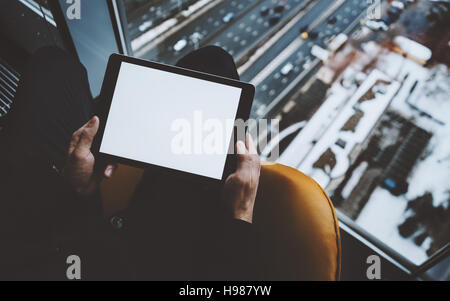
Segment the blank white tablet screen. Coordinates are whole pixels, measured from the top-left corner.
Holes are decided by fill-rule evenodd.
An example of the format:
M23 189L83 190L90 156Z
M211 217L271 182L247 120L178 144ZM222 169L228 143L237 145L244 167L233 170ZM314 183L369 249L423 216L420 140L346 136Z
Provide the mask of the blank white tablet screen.
M182 171L215 179L221 179L232 134L242 89L234 87L128 63L122 62L119 73L100 149L101 153L112 155Z

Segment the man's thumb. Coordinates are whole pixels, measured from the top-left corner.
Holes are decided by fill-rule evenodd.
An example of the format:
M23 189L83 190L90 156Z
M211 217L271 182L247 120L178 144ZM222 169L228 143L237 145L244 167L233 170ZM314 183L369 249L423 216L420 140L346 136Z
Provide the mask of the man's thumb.
M90 152L90 149L92 145L94 138L99 128L99 120L97 116L94 116L83 128L81 134L80 139L75 151Z

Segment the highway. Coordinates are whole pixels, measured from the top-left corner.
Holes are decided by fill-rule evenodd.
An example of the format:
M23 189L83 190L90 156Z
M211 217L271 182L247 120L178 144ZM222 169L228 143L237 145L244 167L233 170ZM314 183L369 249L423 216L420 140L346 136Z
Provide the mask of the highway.
M274 24L270 24L269 19L272 15L262 16L260 11L264 8L272 8L277 1L267 0L262 2L251 10L244 16L228 27L224 32L217 35L214 39L207 41L203 41L202 45L207 44L216 45L221 47L228 51L237 61L243 55L259 41L274 31L276 31L285 21L299 12L309 1L305 0L292 0L278 1L278 3L285 3L285 8L281 16L281 20Z
M218 4L209 11L192 21L146 53L143 58L170 64L175 64L177 60L197 47L208 45L216 45L225 49L237 60L257 49L265 46L264 51L241 72L241 80L253 83L257 88L251 115L254 119L268 117L277 106L283 103L289 93L297 88L303 79L310 75L321 62L310 53L313 46L318 45L326 48L326 44L339 33L349 33L359 27L361 19L370 5L369 1L359 0L309 0L249 0L245 1L227 0ZM278 23L270 25L268 19L271 13L264 17L261 13L264 7L271 8L280 3L284 4L285 8ZM307 26L309 32L314 31L318 37L302 39L300 29ZM174 51L174 45L182 38L189 42L181 51ZM202 38L195 43L190 38L193 33L199 33ZM223 22L223 17L231 12L235 15L229 22ZM288 64L292 64L292 68L288 73L283 75L281 71ZM274 38L273 44L260 45L270 37ZM328 22L334 16L335 22Z
M196 32L200 33L205 40L215 35L218 31L222 30L231 24L223 23L223 17L230 12L235 14L235 19L239 18L247 12L249 8L251 8L264 0L248 0L244 1L234 0L228 0L220 3L208 12L193 21L183 28L166 39L161 43L141 57L143 58L169 64L175 64L179 59L193 50L194 50L196 45L190 39L191 35ZM176 52L173 47L180 39L185 39L188 41L188 45L180 51Z
M370 5L366 1L356 0L347 0L332 14L337 20L335 24L328 24L328 18L312 29L319 34L316 40L307 39L303 41L298 32L299 37L290 44L285 50L291 52L285 57L283 52L278 55L283 59L268 73L264 74L264 78L255 80L258 76L254 77L252 81L256 86L256 92L251 116L255 118L267 117L267 116L276 103L282 101L282 95L287 93L289 89L295 88L293 84L301 77L306 75L308 71L312 70L314 65L318 60L311 56L310 51L315 44L326 48L326 39L343 32L348 32L356 28L360 25L359 20ZM294 67L288 75L281 75L281 69L290 62ZM264 59L267 62L274 62L273 58L268 57Z
M187 5L194 2L193 0L158 0L146 1L144 6L142 4L143 0L125 0L125 4L127 12L128 22L127 27L130 40L134 39L150 28L159 24L169 17L171 17L178 13L183 8Z
M321 14L323 12L332 4L332 1L326 0L320 0L309 10L306 13L292 28L279 39L276 42L273 46L265 50L264 54L255 61L249 68L245 70L245 72L240 74L241 80L249 82L261 71L267 66L267 62L269 62L276 57L290 44L296 39L300 36L300 29L306 26L310 26Z
M170 64L175 64L177 60L197 47L208 45L216 45L223 48L236 58L238 58L245 53L259 41L276 30L286 22L289 18L293 16L307 4L308 0L249 0L245 1L230 0L222 2L205 15L200 17L164 41L159 45L145 54L143 58ZM266 7L271 9L276 3L281 3L285 4L285 9L281 14L279 22L272 24L269 23L269 18L273 15L261 16L261 10ZM174 51L173 47L180 39L186 39L189 43L184 49L178 52ZM194 32L201 34L201 38L196 45L190 38ZM230 12L236 14L230 22L226 23L223 21L223 17Z

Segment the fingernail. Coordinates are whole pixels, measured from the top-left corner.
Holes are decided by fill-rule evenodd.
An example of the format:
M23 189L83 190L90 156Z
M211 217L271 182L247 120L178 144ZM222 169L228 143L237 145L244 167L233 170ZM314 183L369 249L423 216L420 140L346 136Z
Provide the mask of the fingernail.
M246 138L248 142L253 141L253 137L249 134L251 133L246 133Z
M93 116L89 122L88 126L90 127L94 125L96 121L95 120L95 115L94 118Z
M106 175L107 177L111 177L112 175L112 168L108 168L106 171Z
M245 153L245 145L242 141L238 141L237 144L236 149L237 147L237 152L240 153Z

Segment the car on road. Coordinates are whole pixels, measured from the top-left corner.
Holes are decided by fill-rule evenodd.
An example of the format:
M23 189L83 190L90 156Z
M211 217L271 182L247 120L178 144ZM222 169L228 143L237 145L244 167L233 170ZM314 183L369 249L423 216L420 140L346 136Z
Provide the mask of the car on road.
M226 14L222 19L222 20L224 23L228 23L234 19L235 15L233 12L230 12Z
M308 58L304 64L303 65L303 69L307 70L311 68L312 67L312 63L310 59Z
M394 18L390 17L392 16L386 15L382 17L380 21L384 22L384 25L385 23L388 27L389 26L395 22Z
M406 9L405 8L404 2L403 4L401 1L393 1L392 3L391 1L391 6L394 7L398 8L398 9L402 10Z
M329 43L327 48L333 53L337 51L348 41L348 37L346 34L342 33L341 33L336 36L332 36L330 40L331 42Z
M278 4L273 7L273 11L276 13L280 13L284 11L285 9L285 5L283 4Z
M390 7L388 10L388 15L389 15L395 19L395 20L399 20L398 19L400 16L402 12L401 10L395 7Z
M260 15L263 16L263 17L268 15L270 11L270 8L266 6L263 6L260 10Z
M370 29L374 31L379 31L381 30L385 31L389 30L389 26L384 23L383 21L378 20L368 20L366 21L365 21L364 25Z
M309 26L307 25L300 28L300 33L303 33L308 32Z
M311 31L309 34L309 38L313 40L317 39L318 35L318 32L316 31Z
M153 24L153 22L151 21L146 21L142 23L138 28L138 29L140 32L144 32L151 28Z
M191 39L202 39L203 37L203 35L202 34L198 32L194 32L191 36Z
M288 64L284 65L280 72L283 76L285 76L289 75L290 72L294 69L294 65L291 63L286 63Z
M337 17L336 16L332 16L332 17L328 19L328 24L335 24L337 21Z
M194 45L196 49L199 47L199 44L201 40L203 37L203 35L202 34L198 32L194 32L189 38L190 40Z
M268 21L269 21L269 25L274 25L276 24L281 20L282 16L280 13L276 13L272 15L271 15Z
M311 55L321 60L322 61L328 61L328 60L330 53L325 49L317 45L314 45L311 50Z
M181 51L183 49L187 46L187 41L186 39L182 39L178 41L177 42L173 47L174 51L177 52Z

